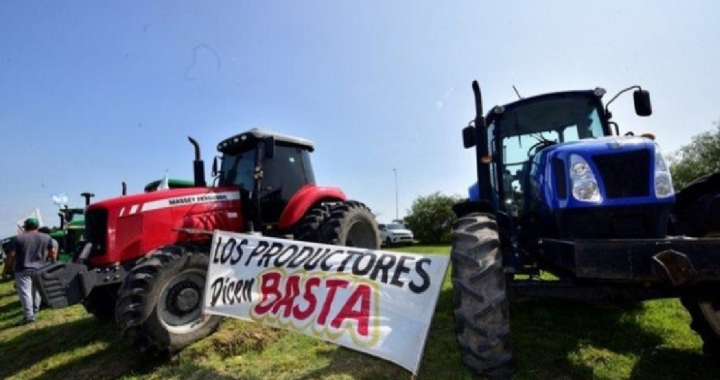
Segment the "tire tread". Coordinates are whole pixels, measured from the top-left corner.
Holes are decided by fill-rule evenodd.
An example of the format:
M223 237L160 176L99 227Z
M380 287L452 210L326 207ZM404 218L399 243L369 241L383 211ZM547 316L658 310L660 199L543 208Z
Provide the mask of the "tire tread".
M474 213L458 219L453 225L453 247L451 253L454 312L456 323L456 334L463 364L479 374L490 378L499 379L509 378L514 371L509 318L509 304L505 287L505 283L497 224L493 215Z

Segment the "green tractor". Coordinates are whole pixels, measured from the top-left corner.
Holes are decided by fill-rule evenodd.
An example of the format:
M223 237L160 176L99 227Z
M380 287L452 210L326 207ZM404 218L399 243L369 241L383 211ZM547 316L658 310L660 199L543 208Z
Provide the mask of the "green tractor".
M51 229L50 236L59 243L58 261L71 262L75 254L78 247L81 246L80 242L85 240L85 229L84 208L70 208L66 205L59 210L58 215L60 218L60 227ZM85 192L80 194L85 198L85 205L87 206L94 195L93 193Z
M190 188L194 186L193 180L170 178L167 181L167 188L170 189L186 188ZM147 184L144 188L144 192L151 192L159 190L160 187L163 180L156 180Z

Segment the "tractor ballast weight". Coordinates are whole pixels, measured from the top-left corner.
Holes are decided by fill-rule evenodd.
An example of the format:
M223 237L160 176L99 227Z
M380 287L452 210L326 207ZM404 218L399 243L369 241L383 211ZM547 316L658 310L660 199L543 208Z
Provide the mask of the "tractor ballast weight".
M224 140L216 146L222 157L221 168L213 161L214 187L206 187L198 142L190 138L195 151L194 167L194 186L151 191L109 199L91 204L85 209L86 243L72 263L57 263L39 270L35 277L44 300L53 307L63 307L82 302L88 312L102 319L116 319L127 341L140 351L156 354L176 351L213 332L219 324L219 317L201 315L201 310L212 230L259 233L277 237L377 249L380 245L377 224L370 210L363 203L348 200L340 188L316 186L309 154L315 149L313 143L304 139L258 129L253 129Z
M720 354L720 313L718 300L720 292L720 239L714 238L720 231L720 174L706 176L675 194L668 166L652 136L620 136L607 108L622 93L632 90L637 116L649 116L652 112L649 93L636 85L622 91L602 107L603 89L545 94L494 107L483 118L481 94L478 84L473 82L477 115L473 123L463 129L463 145L476 148L477 182L470 187L468 200L454 206L458 219L453 227L452 276L458 341L464 365L488 377L502 378L510 376L514 369L509 324L509 299L517 297L556 297L605 302L680 297L693 318L692 327L702 336L706 353ZM558 280L541 280L540 272L550 272Z

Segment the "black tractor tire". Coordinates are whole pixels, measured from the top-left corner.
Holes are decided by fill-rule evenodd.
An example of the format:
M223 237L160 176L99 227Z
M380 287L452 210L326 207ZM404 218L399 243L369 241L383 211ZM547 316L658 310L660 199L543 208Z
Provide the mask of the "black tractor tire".
M83 299L82 303L85 310L99 320L104 321L109 321L114 320L118 294L119 284L112 284L114 285L99 286L95 287L88 296Z
M690 327L703 339L703 353L716 356L720 355L720 299L716 299L711 301L701 301L685 298L681 302L691 316L691 322Z
M157 249L139 261L132 269L120 288L116 312L116 320L121 329L123 338L132 346L141 352L152 355L171 354L213 333L220 323L221 317L201 314L204 290L209 260L209 254L194 246L188 245L170 245Z
M312 242L320 242L320 228L329 215L330 205L322 204L310 208L297 224L295 228L294 237L297 240Z
M327 244L347 246L376 250L380 248L380 234L377 223L371 211L367 206L360 202L354 201L346 201L334 205L330 210L329 215L321 227L320 234L320 242Z
M710 191L706 188L707 193L697 196L696 201L685 206L684 210L678 213L681 217L680 222L688 236L720 238L720 189L714 189ZM720 298L704 300L699 300L688 298L682 298L682 303L692 317L690 327L703 339L703 352L710 355L720 356Z
M458 219L453 225L451 257L454 313L456 324L456 334L463 364L479 374L489 378L500 379L510 378L515 369L513 360L510 328L509 305L506 288L506 277L504 273L502 255L497 222L491 214L471 213Z

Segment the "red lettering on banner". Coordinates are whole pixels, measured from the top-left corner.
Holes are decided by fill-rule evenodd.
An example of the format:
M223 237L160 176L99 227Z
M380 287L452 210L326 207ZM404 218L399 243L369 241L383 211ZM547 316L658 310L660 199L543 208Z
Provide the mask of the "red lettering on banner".
M304 311L300 309L300 305L295 305L293 311L293 315L297 317L300 320L306 320L312 315L315 310L317 303L317 298L313 293L313 289L321 284L321 279L317 277L312 277L305 281L305 291L303 297L308 304L307 308Z
M348 286L348 281L344 280L332 279L328 279L325 284L328 289L328 295L326 298L319 316L317 322L320 325L325 325L329 312L336 294L337 288L344 288Z
M266 272L261 275L260 288L262 295L262 299L254 308L256 313L260 314L264 314L268 312L282 295L279 291L279 284L283 275L278 272Z
M305 273L285 274L280 270L273 269L261 274L259 278L259 289L262 294L260 302L251 309L253 319L269 319L278 324L286 326L290 324L301 330L310 327L318 334L324 335L331 339L336 339L347 331L356 343L362 345L370 345L377 341L379 334L372 322L379 320L379 304L378 293L371 283L363 281L353 281L350 276L345 278L310 275Z
M332 321L331 326L335 328L340 328L346 319L352 319L356 320L358 333L362 336L367 337L369 333L369 323L370 307L372 291L368 285L364 284L359 284L342 308L336 317ZM355 308L359 300L360 304L359 310Z
M278 314L281 308L284 308L283 317L287 318L291 315L294 304L294 298L300 294L299 283L300 279L299 276L290 276L287 280L285 284L285 291L284 296L273 305L272 309L272 313L276 315Z

